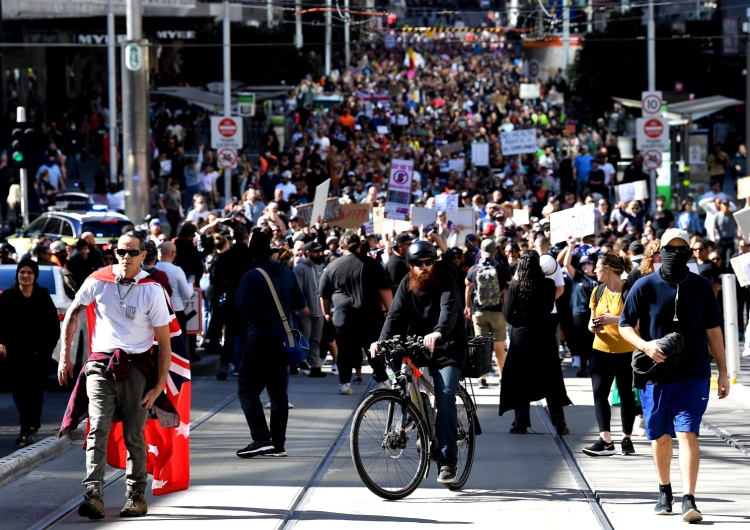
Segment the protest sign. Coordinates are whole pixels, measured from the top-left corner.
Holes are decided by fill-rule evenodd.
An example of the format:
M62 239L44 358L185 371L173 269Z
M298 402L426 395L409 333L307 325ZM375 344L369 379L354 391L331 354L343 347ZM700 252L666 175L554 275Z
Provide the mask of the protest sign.
M738 226L739 226L743 236L746 240L750 235L750 208L745 208L733 213L733 215Z
M541 88L539 84L533 83L521 83L520 86L519 95L520 99L535 99L541 97Z
M440 146L438 150L442 156L449 155L463 150L463 143L459 141L458 142L454 142Z
M461 175L465 169L465 158L457 158L455 159L450 159L448 165L450 170L454 170Z
M299 219L303 226L311 226L315 224L312 220L312 215L314 204L312 203L305 204L296 206L296 212ZM337 219L340 215L340 204L337 198L328 198L325 204L325 208L323 217L323 221L327 221L331 219Z
M381 234L391 234L394 232L397 234L404 232L410 231L412 229L412 225L410 221L406 221L390 219L384 219L382 222L382 228Z
M405 220L408 215L411 196L411 188L413 168L413 161L407 160L393 159L391 163L391 168L385 208L386 216L391 219Z
M750 285L750 253L745 253L731 259L730 263L734 271L741 288Z
M618 200L623 201L643 200L648 198L648 182L644 180L635 182L620 184L615 187L618 198Z
M550 214L550 244L554 244L562 241L566 241L568 236L581 237L594 234L596 225L595 221L594 204L590 204L571 208Z
M737 198L740 199L750 197L750 177L745 177L737 180Z
M459 196L455 194L441 194L435 196L435 210L455 211L459 209Z
M513 221L516 226L520 226L530 224L530 218L528 210L520 209L513 209Z
M517 154L534 153L539 149L536 142L536 129L526 129L524 130L517 130L501 133L501 138L502 154L507 156Z
M458 210L448 211L446 216L448 221L453 222L457 228L455 232L448 237L447 245L449 248L454 247L463 247L466 235L475 232L475 217L476 213L473 208L459 208Z
M317 186L313 203L311 218L311 224L314 224L321 221L325 219L326 201L327 202L331 179L329 178Z
M329 220L329 224L346 229L358 229L370 220L371 204L358 204L341 204L339 217Z
M472 144L472 149L471 158L472 162L475 167L485 167L489 165L489 144L485 142L476 142Z
M382 234L382 224L385 217L385 212L384 207L372 207L373 232L371 233Z
M412 206L410 216L411 222L413 226L420 226L434 223L436 220L436 210L431 208Z

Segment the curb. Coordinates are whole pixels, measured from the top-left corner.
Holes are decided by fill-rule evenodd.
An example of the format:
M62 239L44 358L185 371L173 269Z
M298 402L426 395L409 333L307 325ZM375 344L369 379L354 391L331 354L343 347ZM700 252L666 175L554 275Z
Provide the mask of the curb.
M72 447L73 443L69 436L65 436L61 438L49 437L44 439L28 447L23 448L0 460L0 486L3 486L34 468L66 451Z

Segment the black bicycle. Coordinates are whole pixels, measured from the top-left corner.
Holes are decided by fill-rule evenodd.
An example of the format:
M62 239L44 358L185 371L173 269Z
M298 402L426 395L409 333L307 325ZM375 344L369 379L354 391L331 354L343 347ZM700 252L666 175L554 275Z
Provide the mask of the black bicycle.
M430 353L423 345L421 337L408 337L405 341L397 336L379 343L379 356L384 362L393 388L374 391L365 399L356 412L350 434L350 450L358 475L369 490L387 500L403 499L412 493L429 473L429 463L438 461L439 447L435 429L436 410L430 396L434 396L434 387L418 367L428 364ZM456 392L458 457L456 481L444 485L454 491L463 487L468 479L473 463L475 447L475 436L481 432L476 415L475 403L463 386L459 385Z

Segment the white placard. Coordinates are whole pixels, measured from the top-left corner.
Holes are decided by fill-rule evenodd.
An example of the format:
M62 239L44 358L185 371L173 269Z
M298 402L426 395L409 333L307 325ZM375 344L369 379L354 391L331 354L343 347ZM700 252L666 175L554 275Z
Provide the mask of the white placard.
M750 253L745 253L731 259L730 263L734 271L738 281L741 287L747 287L750 283Z
M648 198L648 182L644 180L645 181L640 181L622 184L615 186L617 195L620 201L644 200L644 199Z
M733 213L734 218L741 230L743 237L747 240L750 235L750 208L745 208Z
M436 222L436 210L431 208L412 206L410 216L412 226L420 226L430 224Z
M476 224L475 219L476 211L472 208L459 208L458 210L447 212L447 220L451 221L459 228L454 235L448 239L447 244L448 248L455 247L463 247L464 245L466 234L474 233Z
M566 241L569 236L582 237L594 234L596 225L594 212L595 208L595 204L591 204L571 208L550 214L550 244L554 244L562 241Z
M519 95L520 99L535 99L541 97L541 88L539 84L533 83L521 83L520 86Z
M455 170L457 173L462 174L465 168L465 158L458 158L454 159L449 159L449 170Z
M489 144L485 142L476 142L472 143L472 147L471 158L472 162L475 167L485 167L489 165Z
M501 137L502 155L508 155L534 153L539 149L536 142L536 129L526 129L524 130L517 130L501 133Z
M459 196L455 194L443 194L435 196L435 206L436 210L455 211L459 210Z
M316 189L313 205L310 224L312 225L324 219L330 184L330 178L317 186Z
M395 231L396 235L397 234L410 231L412 228L412 222L408 221L399 220L391 219L383 219L382 226L382 234L391 234Z
M386 135L390 133L390 130L388 126L384 125L378 125L376 128L378 134L382 135Z
M530 218L528 210L520 209L513 209L513 215L512 220L516 226L520 226L530 224Z

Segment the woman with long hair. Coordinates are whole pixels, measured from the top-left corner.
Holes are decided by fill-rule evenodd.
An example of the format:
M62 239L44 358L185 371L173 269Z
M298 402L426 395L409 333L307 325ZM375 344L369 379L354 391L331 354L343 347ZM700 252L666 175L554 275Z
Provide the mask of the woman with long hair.
M621 402L621 417L623 433L621 449L623 455L635 453L631 438L636 412L636 405L633 390L633 373L631 365L631 357L634 347L620 336L618 325L626 296L627 281L621 278L626 266L623 258L613 253L605 253L600 256L595 269L597 280L603 284L592 293L590 301L591 315L589 322L589 329L595 336L589 368L593 388L595 413L600 434L598 441L582 450L588 456L610 456L616 453L610 430L611 411L608 399L612 384L616 379Z
M643 257L638 268L630 272L627 278L627 281L630 286L634 285L636 281L642 277L652 273L655 271L655 263L661 263L660 245L661 247L660 239L656 239L649 242L644 251Z
M503 368L499 415L513 409L516 415L510 431L514 434L525 434L530 426L530 402L546 398L551 418L559 435L568 433L562 406L571 404L566 392L559 361L555 333L556 321L552 316L555 299L556 287L553 280L546 278L541 268L539 254L532 249L523 253L520 258L504 304L504 312L507 322L513 327L506 362Z

